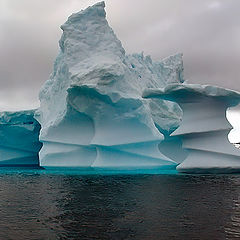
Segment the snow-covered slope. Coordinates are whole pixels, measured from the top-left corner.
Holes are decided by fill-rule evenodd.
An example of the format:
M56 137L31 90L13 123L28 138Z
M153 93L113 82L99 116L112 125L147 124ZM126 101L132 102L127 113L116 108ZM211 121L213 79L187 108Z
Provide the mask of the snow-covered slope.
M226 119L226 112L227 108L237 105L240 101L240 93L235 91L214 86L193 84L173 84L161 89L148 89L144 91L143 96L147 98L158 98L177 102L183 110L183 118L179 128L170 135L175 139L180 141L183 149L182 154L187 153L186 159L176 168L182 172L229 172L240 171L240 151L231 144L228 140L228 134L232 127ZM172 160L178 156L171 156Z
M166 157L159 151L158 144L164 139L163 134L169 133L175 130L178 126L182 116L182 111L177 104L157 99L142 99L142 91L147 88L158 88L166 86L168 83L183 82L183 70L182 55L178 54L170 57L160 62L155 62L148 56L141 54L126 55L121 43L107 23L105 16L104 1L70 16L65 24L61 26L63 34L59 42L60 52L55 62L53 72L40 91L40 99L41 105L36 117L42 125L40 136L43 147L40 153L40 166L117 167L151 167L176 166L175 162Z
M8 112L0 112L0 166L13 165L39 165L38 157L38 153L42 145L39 141L39 136L40 126L38 122L33 118L35 110L28 110L30 111Z

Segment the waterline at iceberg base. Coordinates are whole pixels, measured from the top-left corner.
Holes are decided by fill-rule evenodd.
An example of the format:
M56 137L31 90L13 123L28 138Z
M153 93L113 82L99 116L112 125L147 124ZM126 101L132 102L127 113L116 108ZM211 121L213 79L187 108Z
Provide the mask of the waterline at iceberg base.
M184 83L182 54L177 54L160 61L153 61L150 56L139 54L127 55L121 44L107 22L104 2L100 2L91 7L70 16L66 22L61 26L63 33L59 43L60 51L54 64L53 72L40 91L40 107L35 113L35 118L41 126L39 140L42 145L39 155L39 165L47 169L93 169L97 171L129 171L133 173L140 173L177 170L183 172L210 172L217 169L221 172L238 171L240 167L240 151L227 141L227 136L232 127L225 118L227 108L237 105L240 101L240 94L234 91L212 86L208 86L188 84ZM21 140L24 142L24 131ZM0 161L2 156L0 148Z

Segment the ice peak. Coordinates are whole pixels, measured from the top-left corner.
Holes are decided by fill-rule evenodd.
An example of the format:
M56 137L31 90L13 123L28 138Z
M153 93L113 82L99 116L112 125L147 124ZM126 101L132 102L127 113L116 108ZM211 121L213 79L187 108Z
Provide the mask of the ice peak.
M65 30L66 25L78 24L83 22L85 18L87 21L91 18L97 19L98 18L104 18L106 17L105 6L105 2L103 1L101 2L99 2L92 6L91 6L84 10L82 10L76 13L73 13L70 17L69 15L68 19L61 27L62 30Z
M93 5L92 7L100 7L104 8L105 7L105 3L106 2L102 1L100 2L99 2Z

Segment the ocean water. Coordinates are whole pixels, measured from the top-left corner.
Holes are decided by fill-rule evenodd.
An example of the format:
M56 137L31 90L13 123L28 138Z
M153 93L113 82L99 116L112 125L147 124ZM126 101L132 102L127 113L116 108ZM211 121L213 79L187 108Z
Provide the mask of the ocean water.
M83 174L79 172L49 171L38 169L6 169L0 168L0 239L11 239L15 240L22 239L84 239L134 239L139 240L144 239L148 240L161 239L218 239L240 239L240 175L186 175L169 172L153 174L146 174L125 175L112 173L106 175L100 172L96 174Z

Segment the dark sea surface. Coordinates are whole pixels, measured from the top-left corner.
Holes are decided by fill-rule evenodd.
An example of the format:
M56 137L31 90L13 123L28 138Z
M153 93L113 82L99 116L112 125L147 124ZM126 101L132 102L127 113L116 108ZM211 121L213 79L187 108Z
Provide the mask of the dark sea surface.
M29 170L23 169L10 170L6 169L0 169L0 239L11 239L15 240L22 239L102 239L134 239L139 240L144 239L148 240L161 239L240 239L240 175L196 175L160 174L151 175L147 174L125 175L104 175L100 173L93 175L89 175L73 172L67 173L33 169Z

